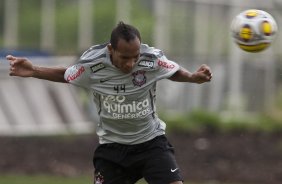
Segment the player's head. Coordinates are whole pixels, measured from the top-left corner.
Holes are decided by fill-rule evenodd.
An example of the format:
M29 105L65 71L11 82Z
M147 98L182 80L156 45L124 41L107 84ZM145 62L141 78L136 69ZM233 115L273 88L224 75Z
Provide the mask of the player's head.
M139 31L134 27L130 25L126 24L122 22L119 22L118 24L113 30L111 34L110 45L109 43L108 47L111 57L112 63L123 72L126 73L130 73L133 68L135 63L136 63L139 58L141 41L141 37Z
M110 41L110 43L113 49L117 49L118 47L118 43L121 38L127 42L129 42L137 38L138 38L141 43L141 39L140 32L136 28L130 25L126 24L121 21L117 25L112 31Z

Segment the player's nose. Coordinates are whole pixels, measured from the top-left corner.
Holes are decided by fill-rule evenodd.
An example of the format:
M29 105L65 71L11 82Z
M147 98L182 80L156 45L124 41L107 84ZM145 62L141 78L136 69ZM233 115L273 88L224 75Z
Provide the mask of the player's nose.
M131 70L133 69L135 62L134 60L129 60L131 61L126 62L126 69Z

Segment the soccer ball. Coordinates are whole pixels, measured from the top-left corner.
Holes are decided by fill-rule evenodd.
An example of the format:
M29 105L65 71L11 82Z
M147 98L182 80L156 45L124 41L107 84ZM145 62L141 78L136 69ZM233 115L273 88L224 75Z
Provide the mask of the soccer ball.
M264 11L255 9L249 9L251 10L246 10L237 15L233 20L231 26L231 33L234 40L237 45L243 50L249 52L259 52L269 47L274 39L277 31L278 30L276 22L274 18L268 13Z

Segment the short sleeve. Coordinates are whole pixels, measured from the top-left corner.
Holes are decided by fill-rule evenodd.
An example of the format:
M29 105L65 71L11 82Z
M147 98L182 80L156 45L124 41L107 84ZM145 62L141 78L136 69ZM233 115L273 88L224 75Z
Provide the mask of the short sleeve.
M68 67L64 75L64 77L67 82L80 87L89 88L90 86L90 73L87 69L83 64L78 64Z
M166 56L163 55L163 56L157 59L156 64L157 65L155 73L156 77L158 80L171 77L173 74L179 70L180 66L175 62L167 59Z

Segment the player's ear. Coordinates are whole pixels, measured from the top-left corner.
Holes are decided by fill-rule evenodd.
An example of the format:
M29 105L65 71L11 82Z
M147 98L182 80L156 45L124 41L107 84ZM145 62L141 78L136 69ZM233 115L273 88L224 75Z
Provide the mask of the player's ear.
M111 44L109 43L107 46L108 49L110 54L112 54L113 50L113 48Z

